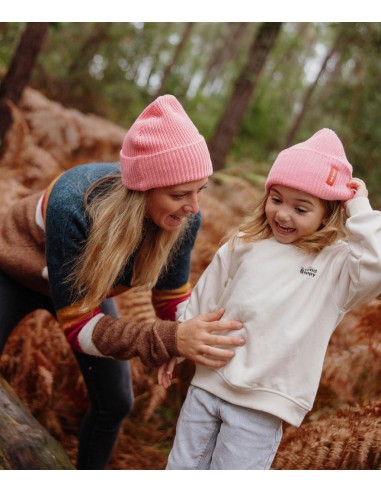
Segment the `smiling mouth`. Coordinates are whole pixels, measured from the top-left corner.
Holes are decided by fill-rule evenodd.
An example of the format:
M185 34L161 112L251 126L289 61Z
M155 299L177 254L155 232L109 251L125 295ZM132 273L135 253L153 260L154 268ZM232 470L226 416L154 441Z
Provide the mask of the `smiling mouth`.
M284 234L290 234L295 232L297 230L294 228L288 227L280 225L278 222L275 222L276 227L278 231Z
M174 220L178 222L183 222L186 218L187 217L182 217L175 215L170 215L170 217Z

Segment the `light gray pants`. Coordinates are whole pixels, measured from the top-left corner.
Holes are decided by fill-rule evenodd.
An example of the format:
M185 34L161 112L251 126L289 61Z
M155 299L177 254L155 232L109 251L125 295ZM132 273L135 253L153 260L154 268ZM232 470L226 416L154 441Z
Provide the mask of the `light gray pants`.
M222 470L260 470L269 469L277 451L282 435L282 422L279 418L267 413L231 404L202 389L191 385L179 416L173 448L168 458L167 470L203 470L207 469Z

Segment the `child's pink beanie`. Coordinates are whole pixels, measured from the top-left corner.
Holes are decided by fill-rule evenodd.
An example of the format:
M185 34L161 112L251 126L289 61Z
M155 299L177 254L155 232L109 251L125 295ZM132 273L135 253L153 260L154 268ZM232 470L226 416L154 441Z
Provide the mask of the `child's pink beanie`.
M204 138L200 134L176 98L170 94L159 97L144 110L132 125L125 137L120 155L122 182L128 189L143 191L154 188L174 185L199 180L210 176L213 171L210 155Z
M333 130L323 128L306 141L295 145L280 152L272 167L266 181L265 188L268 193L272 185L277 184L300 190L325 200L347 200L353 197L353 191L347 186L352 176L352 166L348 161L342 143Z

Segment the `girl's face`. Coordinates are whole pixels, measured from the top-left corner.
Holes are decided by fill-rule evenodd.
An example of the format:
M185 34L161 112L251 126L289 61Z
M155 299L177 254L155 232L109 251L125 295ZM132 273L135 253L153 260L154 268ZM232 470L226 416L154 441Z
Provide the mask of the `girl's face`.
M157 226L167 231L174 231L180 228L191 214L196 214L199 210L199 194L205 188L209 178L205 178L200 180L182 184L165 187L156 188L148 191L147 206L147 214Z
M279 243L290 244L301 238L308 236L317 231L326 220L327 211L322 200L309 194L289 187L278 185L274 185L271 189L266 204L265 210L266 216L273 233L274 237Z

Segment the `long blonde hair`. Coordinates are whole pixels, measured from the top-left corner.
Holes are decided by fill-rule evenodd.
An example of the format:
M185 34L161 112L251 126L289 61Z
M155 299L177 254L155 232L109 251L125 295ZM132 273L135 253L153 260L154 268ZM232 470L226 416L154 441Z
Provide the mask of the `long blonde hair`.
M316 253L322 250L326 246L330 245L341 239L346 239L347 235L345 228L345 217L342 202L338 201L331 201L321 200L326 210L327 216L326 223L311 235L303 237L292 243L296 247L307 253ZM241 225L232 232L226 239L230 241L232 248L238 238L246 242L254 242L269 238L273 236L271 228L267 220L265 210L266 204L269 194L266 194L258 203L252 212Z
M152 287L157 281L179 243L180 238L186 227L174 232L168 232L158 227L146 216L147 208L146 202L147 196L146 192L128 190L122 183L120 174L105 176L94 183L88 190L85 196L85 210L90 223L90 231L79 255L74 261L68 280L72 283L76 299L81 301L81 310L85 311L93 309L105 298L116 285L128 263L135 253L131 284L135 286L147 286Z

